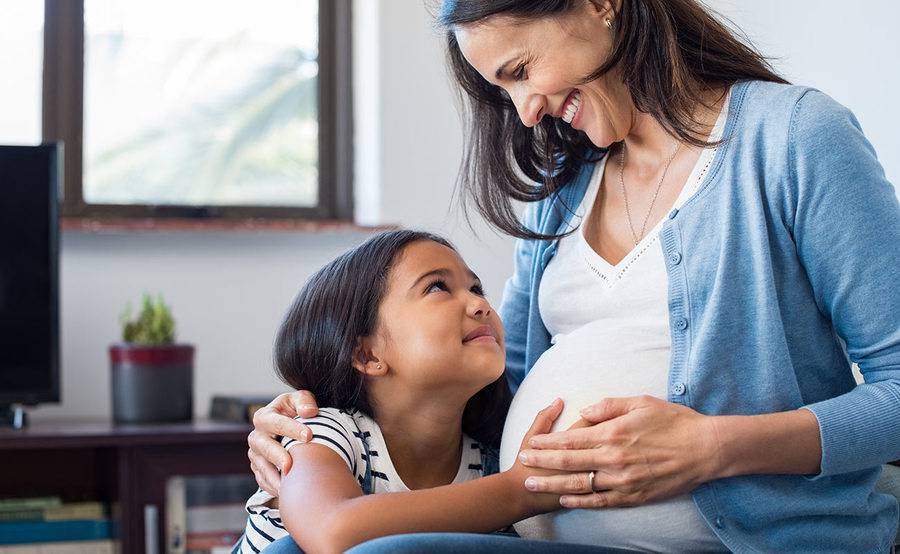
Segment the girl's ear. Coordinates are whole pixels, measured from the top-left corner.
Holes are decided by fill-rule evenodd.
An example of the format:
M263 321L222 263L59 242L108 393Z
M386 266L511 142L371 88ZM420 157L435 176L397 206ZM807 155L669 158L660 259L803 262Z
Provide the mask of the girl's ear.
M370 337L360 337L352 353L352 365L358 371L366 375L375 377L385 375L388 370L387 364L377 356L372 347L373 345Z

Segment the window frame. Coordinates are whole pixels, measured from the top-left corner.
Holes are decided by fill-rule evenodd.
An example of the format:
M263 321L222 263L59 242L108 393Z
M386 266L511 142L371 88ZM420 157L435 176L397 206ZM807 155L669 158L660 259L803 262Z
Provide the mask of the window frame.
M62 216L67 219L117 220L152 219L191 219L217 221L259 219L268 220L353 221L352 166L351 23L350 0L319 0L318 25L319 29L317 90L318 96L318 205L313 207L216 205L88 204L83 198L84 46L84 0L44 0L44 51L42 97L42 137L45 142L62 141L64 145Z

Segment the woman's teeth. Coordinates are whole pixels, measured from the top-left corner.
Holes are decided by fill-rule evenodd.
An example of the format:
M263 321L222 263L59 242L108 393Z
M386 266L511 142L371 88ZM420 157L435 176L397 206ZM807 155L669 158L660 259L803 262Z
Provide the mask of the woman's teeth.
M581 102L580 92L576 91L572 96L561 119L570 125L574 117L577 112Z

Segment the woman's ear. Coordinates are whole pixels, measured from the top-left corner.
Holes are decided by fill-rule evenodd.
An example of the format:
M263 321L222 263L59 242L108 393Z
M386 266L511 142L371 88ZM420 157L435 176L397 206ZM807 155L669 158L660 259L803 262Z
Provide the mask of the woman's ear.
M588 0L587 5L587 9L593 14L602 18L606 18L613 20L619 11L620 0Z
M355 369L365 375L374 377L381 376L387 373L388 369L387 364L378 356L373 348L372 340L368 337L361 337L354 348L352 354L352 364Z

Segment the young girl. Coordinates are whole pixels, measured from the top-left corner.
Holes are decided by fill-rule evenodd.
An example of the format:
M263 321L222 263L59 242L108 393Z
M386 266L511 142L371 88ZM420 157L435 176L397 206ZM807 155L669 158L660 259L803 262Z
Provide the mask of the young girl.
M248 523L235 552L257 552L288 533L305 552L341 552L366 540L392 534L435 531L491 532L527 517L559 508L558 496L527 492L523 481L536 472L517 463L508 471L497 473L496 450L511 397L504 373L505 358L502 322L485 297L479 280L445 239L412 230L381 233L333 261L314 275L299 293L280 328L275 345L276 368L281 378L295 389L311 390L324 407L316 418L300 419L314 434L308 444L284 441L292 457L292 469L283 477L280 500L261 490L247 501ZM558 399L538 414L527 436L547 432L563 407Z

